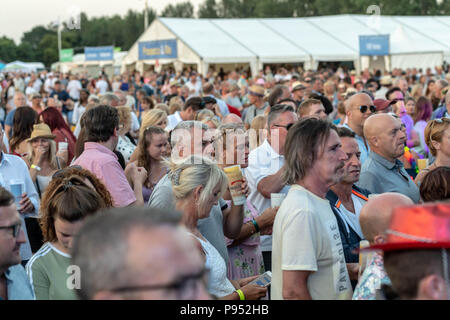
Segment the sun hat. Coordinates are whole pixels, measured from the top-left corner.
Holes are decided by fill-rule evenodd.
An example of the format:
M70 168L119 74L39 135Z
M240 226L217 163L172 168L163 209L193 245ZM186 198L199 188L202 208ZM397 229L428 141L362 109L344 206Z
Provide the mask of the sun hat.
M36 124L33 126L33 130L30 138L27 139L27 142L30 142L35 139L39 138L43 138L54 139L56 136L52 134L52 133L49 126L47 124L43 123L38 123L40 124Z
M291 92L293 92L299 90L304 90L306 87L299 81L297 81L292 84L292 88Z
M392 251L397 250L420 249L437 249L450 248L450 203L434 203L436 204L419 205L404 207L399 207L394 210L390 223L389 229L386 231L387 237L386 242L382 244L377 244L361 249L361 251L374 250Z
M391 76L388 75L386 76L381 77L380 82L381 85L385 85L388 86L392 85L392 80Z
M265 91L263 87L258 85L252 85L249 89L249 94L261 97L264 97Z

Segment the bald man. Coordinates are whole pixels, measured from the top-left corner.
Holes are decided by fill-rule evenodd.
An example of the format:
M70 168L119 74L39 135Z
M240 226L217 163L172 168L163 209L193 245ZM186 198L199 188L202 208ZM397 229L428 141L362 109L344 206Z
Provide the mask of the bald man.
M368 94L364 93L357 93L348 98L345 102L345 109L347 117L347 123L343 126L352 130L356 134L356 138L361 154L360 158L361 164L365 164L364 163L368 157L370 150L364 135L364 125L369 116L371 116L376 111L376 107L375 107L371 98Z
M364 236L369 241L370 245L381 244L386 242L386 231L389 227L390 222L393 210L397 207L413 205L414 204L410 198L398 193L386 193L369 199L365 206L362 208L359 219ZM384 269L383 258L383 253L380 251L373 254L366 268L360 278L353 294L353 300L375 300L376 294L383 284L390 285L390 281Z
M242 119L237 115L232 113L229 114L223 118L221 123L223 124L228 123L243 123Z
M356 186L369 190L373 193L397 192L406 195L416 204L420 201L420 191L406 171L401 161L396 159L403 155L406 135L401 126L402 123L389 114L376 114L367 119L364 126L364 133L370 148L369 157L362 167L361 172L360 179Z

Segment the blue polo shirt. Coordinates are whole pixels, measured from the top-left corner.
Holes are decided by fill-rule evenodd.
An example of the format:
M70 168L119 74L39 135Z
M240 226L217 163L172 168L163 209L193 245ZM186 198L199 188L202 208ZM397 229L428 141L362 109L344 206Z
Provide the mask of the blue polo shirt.
M25 270L21 264L16 265L12 266L5 272L5 276L7 283L7 290L8 300L35 300L35 296L33 291L31 287L31 284Z

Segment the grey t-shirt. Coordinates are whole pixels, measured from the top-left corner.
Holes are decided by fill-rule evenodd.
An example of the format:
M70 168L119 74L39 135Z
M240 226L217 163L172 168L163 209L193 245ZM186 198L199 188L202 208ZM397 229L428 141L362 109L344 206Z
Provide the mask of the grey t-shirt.
M229 259L223 228L223 217L222 210L226 210L227 204L223 199L219 199L219 204L212 207L209 217L198 220L197 226L202 235L216 248L227 264ZM166 174L156 185L149 199L147 206L162 209L171 210L175 210L175 203L172 188L172 184L167 174Z
M254 105L250 105L252 106L248 107L244 117L244 123L251 125L251 123L256 116L260 115L264 115L264 114L266 110L269 106L270 105L266 102L262 108L256 108L256 106Z
M372 151L371 151L368 158L362 166L359 182L355 185L368 190L376 194L390 192L395 192L403 194L409 197L416 205L420 200L420 196L419 189L404 168L402 162L398 160L393 163L384 158Z

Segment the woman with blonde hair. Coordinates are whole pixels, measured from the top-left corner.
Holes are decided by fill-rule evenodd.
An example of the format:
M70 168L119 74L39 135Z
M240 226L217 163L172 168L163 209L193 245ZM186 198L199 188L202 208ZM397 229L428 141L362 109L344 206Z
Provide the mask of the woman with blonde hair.
M140 132L139 136L142 136L143 132L147 127L154 126L161 127L159 128L165 129L167 126L167 113L164 111L155 107L155 109L150 110L143 118L142 120Z
M259 213L247 197L246 201L243 205L244 214L242 227L237 238L231 239L226 238L227 242L229 261L227 270L229 279L238 279L263 274L265 270L261 248L260 234L269 234L273 224L278 208L268 208L263 212ZM220 126L214 141L216 153L216 158L219 166L223 171L225 167L239 165L243 171L248 167L249 145L248 135L244 130L243 124L232 123L228 123ZM228 187L223 197L230 208L232 199L230 190Z
M171 162L168 164L170 168L169 178L171 179L173 192L176 203L176 209L182 213L181 224L185 226L188 232L199 245L200 251L205 260L205 266L209 271L209 279L208 290L210 294L220 299L229 300L239 300L244 298L248 300L259 299L265 296L267 288L261 287L255 284L248 284L257 277L244 278L237 281L227 279L227 267L224 259L217 250L200 232L197 227L198 220L208 218L212 207L217 204L221 196L225 191L227 187L227 178L224 172L215 164L209 159L198 156L192 156L179 163Z
M252 150L258 147L264 142L267 137L267 116L261 115L257 115L252 121L250 128L250 150Z
M211 129L216 129L219 127L220 123L216 116L215 116L214 112L208 109L203 109L196 114L195 120L199 121L205 124Z
M160 103L156 104L154 108L157 109L164 111L167 114L165 115L169 115L170 112L169 107L167 104L163 103Z
M142 121L139 134L139 139L138 144L141 142L144 132L147 128L152 127L159 127L164 130L167 126L167 112L156 108L151 110L143 117ZM138 152L139 148L136 148L131 156L129 162L133 162L137 160L139 155Z
M435 161L430 165L426 168L420 171L415 180L415 183L419 186L426 175L432 170L438 167L446 166L449 167L450 165L450 119L446 118L442 118L429 121L424 131L425 141L428 147L431 154L435 157Z
M118 132L119 136L117 145L116 150L120 152L123 156L125 160L126 164L130 161L130 158L136 148L136 146L130 139L126 134L130 131L132 122L131 113L130 107L122 106L117 108L119 119L119 128Z
M56 152L56 144L54 140L56 136L52 134L49 126L41 122L40 124L34 125L31 137L27 140L29 145L29 156L28 160L30 168L29 169L30 175L35 185L40 198L41 198L50 182L54 173L58 170L65 167L66 164L63 158L58 156Z
M416 101L417 101L419 97L423 96L423 86L419 83L413 85L411 90L410 97L411 97Z

